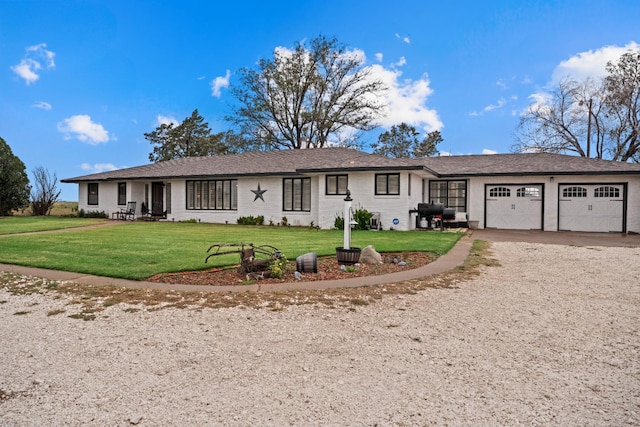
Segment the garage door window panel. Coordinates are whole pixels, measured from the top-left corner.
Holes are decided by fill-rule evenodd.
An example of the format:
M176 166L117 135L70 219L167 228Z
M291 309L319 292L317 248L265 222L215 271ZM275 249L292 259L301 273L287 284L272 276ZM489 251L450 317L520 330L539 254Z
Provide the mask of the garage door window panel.
M493 198L504 197L511 197L511 191L509 188L503 187L493 187L495 188L491 188L489 192L489 196Z
M540 188L538 187L522 187L517 189L517 197L539 198L540 198Z
M573 186L575 187L570 187L564 188L562 193L562 197L567 198L583 198L587 197L587 189L583 187Z
M615 187L605 186L601 187L599 187L594 190L594 197L599 198L619 198L620 196L620 189Z

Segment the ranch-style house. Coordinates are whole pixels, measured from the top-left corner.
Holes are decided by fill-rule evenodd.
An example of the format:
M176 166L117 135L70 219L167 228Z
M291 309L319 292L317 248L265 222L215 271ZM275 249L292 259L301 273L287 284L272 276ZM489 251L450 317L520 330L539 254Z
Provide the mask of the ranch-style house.
M345 197L349 189L354 209L363 208L376 214L377 225L385 229L410 230L425 226L417 209L420 204L441 204L446 208L455 210L455 220L464 225L471 224L480 228L631 233L640 233L640 164L626 163L557 154L541 153L448 156L413 159L396 159L346 148L310 149L254 152L208 157L191 157L65 179L63 183L77 183L79 187L79 209L104 212L109 215L122 211L129 202L136 202L133 218L162 218L170 221L191 220L216 223L236 223L239 217L263 216L266 223L281 223L285 216L288 224L332 229L336 216L343 216Z

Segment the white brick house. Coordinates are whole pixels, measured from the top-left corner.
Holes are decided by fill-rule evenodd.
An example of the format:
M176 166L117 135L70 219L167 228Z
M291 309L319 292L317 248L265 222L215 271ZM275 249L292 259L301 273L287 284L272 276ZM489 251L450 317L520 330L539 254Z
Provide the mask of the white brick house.
M342 214L347 187L351 192L354 206L378 213L384 229L412 230L417 224L415 210L418 203L439 202L479 224L479 228L534 229L552 231L563 230L632 233L640 233L640 165L554 154L506 154L439 157L419 159L395 159L344 148L317 149L242 153L222 156L187 158L65 179L61 182L79 184L79 208L87 211L98 210L109 214L124 208L128 201L136 201L139 216L143 201L155 214L165 214L167 220L195 220L218 223L235 223L239 217L263 215L266 222L280 223L284 216L291 225L314 225L324 228L332 228L336 216Z

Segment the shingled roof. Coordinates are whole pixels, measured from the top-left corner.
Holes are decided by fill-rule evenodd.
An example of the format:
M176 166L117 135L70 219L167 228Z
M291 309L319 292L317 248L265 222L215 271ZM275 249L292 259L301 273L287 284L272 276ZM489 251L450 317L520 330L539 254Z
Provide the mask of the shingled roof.
M61 182L70 183L89 181L183 178L273 175L290 175L326 171L367 170L385 169L389 170L408 169L424 169L421 165L406 159L396 159L346 148L324 148L315 149L249 152L237 154L203 157L189 157L141 166L65 179Z
M440 177L488 176L503 175L560 175L583 174L640 174L640 164L635 164L585 158L558 154L542 153L448 156L435 157L419 159L396 159L346 148L313 149L253 152L207 157L191 157L65 179L61 182L70 183L110 180L153 180L183 178L257 176L262 175L291 175L309 173L340 171L388 170L424 170Z
M443 177L525 175L547 175L632 174L640 174L640 164L627 163L559 154L545 153L521 153L517 154L468 155L460 156L444 156L419 159L415 159L416 163L422 165L436 176Z

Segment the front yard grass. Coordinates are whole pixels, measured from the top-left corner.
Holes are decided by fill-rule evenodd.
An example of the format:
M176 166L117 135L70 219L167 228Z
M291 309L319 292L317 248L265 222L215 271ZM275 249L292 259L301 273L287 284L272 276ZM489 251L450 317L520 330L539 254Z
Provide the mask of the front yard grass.
M70 228L80 227L105 223L106 219L88 218L58 217L56 216L8 216L6 217L0 217L0 235L47 231Z
M292 227L246 226L193 223L155 222L123 222L109 227L75 230L51 234L15 235L0 238L0 263L28 266L138 280L143 280L156 274L205 269L213 267L237 264L240 258L237 254L210 258L209 263L204 263L210 245L218 243L247 243L276 246L290 261L307 252L317 252L319 256L335 254L335 247L343 245L343 232L339 230L321 230ZM448 252L463 234L450 232L353 231L351 246L361 248L372 244L378 252L398 252L415 251L430 252L440 255ZM0 224L7 219L0 219Z

